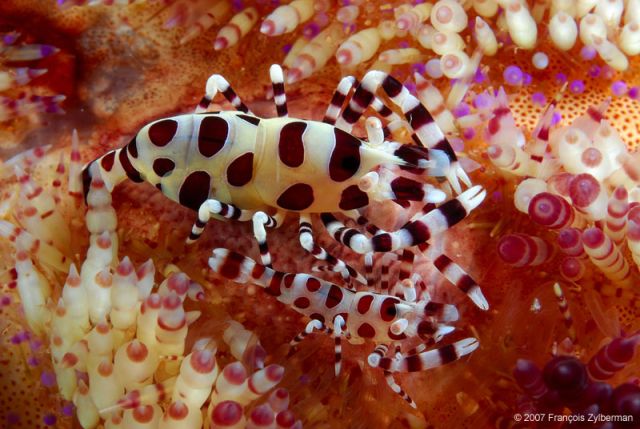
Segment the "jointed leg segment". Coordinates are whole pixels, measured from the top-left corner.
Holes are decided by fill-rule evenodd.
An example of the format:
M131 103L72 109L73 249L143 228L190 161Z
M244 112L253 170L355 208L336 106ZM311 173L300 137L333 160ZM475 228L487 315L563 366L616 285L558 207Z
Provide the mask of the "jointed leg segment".
M366 281L364 277L348 264L330 254L323 248L316 244L314 240L311 221L311 217L307 214L300 214L299 233L299 239L301 246L317 259L326 262L328 268L335 272L342 273L344 279L351 277L364 284Z
M207 223L210 219L212 214L228 219L240 221L247 221L251 219L255 212L254 211L241 209L234 205L223 203L214 199L210 199L203 202L198 211L198 217L187 240L187 244L190 244L197 240L201 235Z
M222 92L223 96L231 103L236 110L251 114L252 113L239 97L225 78L218 74L213 74L207 81L205 94L196 108L195 112L200 113L205 112L218 92Z

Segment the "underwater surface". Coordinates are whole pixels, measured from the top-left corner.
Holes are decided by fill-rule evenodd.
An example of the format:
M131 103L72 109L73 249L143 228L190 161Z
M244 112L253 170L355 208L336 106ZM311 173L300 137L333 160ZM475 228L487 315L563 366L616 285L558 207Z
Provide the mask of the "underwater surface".
M0 428L524 428L545 427L640 428L640 282L640 64L640 0L441 0L437 1L293 0L4 0L0 8Z

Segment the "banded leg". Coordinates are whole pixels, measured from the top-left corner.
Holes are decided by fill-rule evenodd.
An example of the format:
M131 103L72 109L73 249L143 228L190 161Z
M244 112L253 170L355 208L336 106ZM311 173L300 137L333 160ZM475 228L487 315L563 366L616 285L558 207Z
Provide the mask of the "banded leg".
M270 78L271 78L274 95L274 100L277 112L277 117L288 117L288 112L285 88L284 87L284 77L283 72L281 66L277 64L273 64L270 68Z
M201 235L207 223L213 215L219 216L226 219L241 221L247 221L251 220L255 213L254 211L246 210L241 209L231 204L226 204L214 199L210 199L202 203L198 211L198 216L192 228L192 230L187 240L187 244L190 244L197 240Z
M412 399L398 384L393 375L391 371L383 371L385 378L385 380L393 392L397 394L406 402L413 408L416 409L417 407L416 403Z
M335 375L338 377L341 371L342 358L342 354L341 337L343 334L343 330L346 326L344 318L340 315L336 315L333 321L333 326L334 326L332 335L334 339L335 366Z
M361 112L370 104L377 89L381 87L395 105L401 108L403 114L414 132L412 138L416 144L426 147L433 151L438 151L447 157L450 166L445 176L455 191L460 194L461 188L458 179L462 180L467 186L471 186L471 182L459 163L453 149L434 119L422 103L414 96L397 80L385 72L373 70L367 73L360 84L361 90L360 98L356 98L357 90L353 98L355 102L352 107Z
M328 253L326 250L315 243L312 230L311 217L307 214L301 214L299 220L299 240L302 247L313 256L317 259L326 262L328 267L333 271L342 274L344 279L351 277L363 284L366 284L366 279L352 267L341 260Z
M262 264L272 269L272 258L268 248L267 239L266 227L275 228L282 224L285 216L283 212L278 212L274 217L267 215L265 212L259 211L252 216L254 236L258 242Z
M337 87L333 95L330 103L326 110L323 122L331 125L335 124L337 119L341 113L343 104L352 88L357 84L357 80L352 76L347 76L342 78Z
M462 220L483 201L487 193L481 186L477 185L467 190L461 194L425 214L419 213L403 227L396 231L390 232L382 231L370 238L355 229L347 227L330 213L322 213L320 217L326 229L334 239L358 253L363 254L371 252L389 252L425 243L433 236L440 234L455 225Z
M368 287L372 288L375 284L375 280L373 275L374 253L368 253L364 255L365 274Z
M222 75L214 74L207 79L205 94L194 111L197 113L205 112L218 92L222 92L223 96L233 105L234 109L250 114L252 113L232 88L227 80Z
M384 357L380 359L378 366L385 371L396 372L416 372L434 368L453 362L473 352L480 345L476 338L470 337L439 348L410 355L402 355L399 359L395 357Z
M381 259L381 270L380 291L385 294L390 288L390 273L391 263L397 260L398 256L397 254L390 252L385 253Z
M308 322L304 330L294 337L290 342L290 346L292 350L309 335L315 330L322 331L326 330L326 326L319 320L313 319Z
M385 380L393 392L397 394L412 407L416 409L416 404L402 388L397 383L393 376L392 372L384 369ZM368 357L367 361L371 367L379 367L381 363L384 359L389 359L386 356L389 351L389 346L385 344L379 344Z
M363 112L355 112L348 110L349 104L346 107L344 112L342 108L344 103L348 98L351 90L354 86L358 85L358 81L352 76L347 76L342 79L338 85L325 114L323 122L333 125L349 133ZM384 119L390 124L380 128L383 138L389 136L391 132L403 126L400 117L385 105L378 97L374 96L372 104L373 109Z
M480 287L470 275L461 267L444 254L441 254L436 257L433 263L436 268L452 283L462 292L466 294L474 303L478 307L483 310L488 310L489 305L480 288Z

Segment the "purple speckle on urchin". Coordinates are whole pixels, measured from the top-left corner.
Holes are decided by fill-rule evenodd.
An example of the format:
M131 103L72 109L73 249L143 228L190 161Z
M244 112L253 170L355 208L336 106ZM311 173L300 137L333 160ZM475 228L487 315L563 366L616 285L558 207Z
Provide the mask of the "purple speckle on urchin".
M292 44L285 44L282 48L283 52L286 54L288 54L292 48Z
M299 377L299 382L302 384L307 384L311 381L311 377L307 374L304 374Z
M503 196L501 191L496 191L492 193L492 199L494 202L498 202L502 201Z
M4 295L0 300L0 306L7 306L11 304L11 297L8 295Z
M568 80L567 75L561 72L560 72L555 75L555 79L558 84L563 84Z
M627 92L627 84L623 81L620 80L613 82L611 86L611 90L614 95L619 96L625 95Z
M68 416L73 416L74 410L74 405L72 402L68 402L62 407L62 411L63 415Z
M9 425L15 425L19 423L21 419L20 420L20 415L14 412L9 412L8 414L7 412L6 420Z
M523 80L523 72L518 66L512 65L506 68L503 73L503 77L505 82L510 85L514 86L518 86L522 84Z
M32 351L36 351L41 348L42 344L42 342L38 339L32 339L29 344L30 348Z
M523 83L526 87L527 86L531 84L533 79L531 75L527 73L524 73L523 76Z
M586 61L589 61L594 59L597 53L596 49L592 46L583 46L580 52L581 58Z
M6 34L3 38L3 43L6 45L10 45L14 43L17 39L18 35L17 33L8 33L10 34Z
M30 356L27 360L27 364L33 367L35 367L39 365L39 363L38 359L34 356Z
M640 88L636 86L630 88L627 94L629 97L635 100L636 100L639 98L640 94Z
M483 72L479 66L476 70L474 77L474 82L477 83L481 83L485 81L486 80L486 76Z
M469 105L467 103L461 102L454 109L452 113L458 118L464 116L469 115L471 110Z
M41 45L40 48L40 53L42 57L47 57L56 53L59 50L55 47L50 45Z
M303 30L303 34L305 38L310 39L314 38L320 31L319 25L314 22L312 22L305 26Z
M416 92L416 87L415 83L408 81L404 83L404 86L408 89L410 93L415 94Z
M422 63L416 63L412 64L412 70L422 75L425 73L426 68L424 64Z
M597 65L592 65L589 69L588 73L591 78L595 78L594 79L599 77L601 73L601 67Z
M235 12L238 12L244 9L244 7L243 0L232 0L232 7Z
M43 420L44 424L48 426L52 426L56 423L57 419L55 415L51 414L46 414L43 418Z
M558 112L557 111L553 113L551 122L551 126L553 126L559 123L562 119L562 115Z
M581 80L575 80L570 83L569 88L572 93L576 94L580 94L584 92L585 88L584 82Z
M491 104L491 96L488 95L484 93L483 93L476 95L476 96L473 100L473 104L475 108L482 109L488 108Z
M21 331L13 336L11 339L11 343L15 345L18 345L25 341L27 341L29 337L29 335L27 331Z
M399 48L404 49L409 48L410 45L409 44L407 41L402 41L398 43Z
M43 371L40 377L41 384L46 387L53 387L56 383L56 378L54 373L46 371Z
M468 140L470 140L474 138L476 133L475 134L475 130L472 128L465 128L463 131L463 137Z
M531 95L531 97L532 103L537 105L544 106L546 103L546 99L545 95L541 92L536 92Z

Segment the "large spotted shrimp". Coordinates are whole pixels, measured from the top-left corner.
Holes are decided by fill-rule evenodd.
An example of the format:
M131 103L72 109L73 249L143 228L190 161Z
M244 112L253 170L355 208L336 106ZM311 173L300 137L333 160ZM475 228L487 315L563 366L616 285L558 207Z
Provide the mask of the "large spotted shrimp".
M83 172L83 181L87 190L91 176L99 172L109 190L127 178L137 182L146 181L156 186L169 198L196 211L198 215L188 241L198 239L210 217L252 222L263 265L272 266L266 239L266 228L280 227L287 213L295 213L299 218L299 239L303 248L341 274L364 282L363 276L339 259L335 258L315 243L311 226L311 214L319 213L322 221L334 238L358 253L387 252L421 244L459 222L481 203L487 193L478 185L461 193L460 180L469 186L470 182L449 143L425 107L396 79L380 71L369 71L360 83L350 76L343 78L339 84L322 122L288 118L283 72L279 65L273 65L270 70L278 118L264 119L253 115L221 75L213 75L207 81L206 92L195 113L156 120L143 127L126 147L111 151L86 166ZM372 201L390 200L402 204L415 200L425 203L425 209L397 231L389 232L377 229L373 237L345 225L332 214L341 213L364 224L368 222L361 212ZM391 128L405 122L376 95L379 88L400 108L408 123L415 144L403 144L385 139ZM434 203L443 203L447 194L433 186L396 173L400 168L414 174L447 178L451 186L459 195L430 211ZM379 118L371 117L366 121L367 141L354 136L349 132L370 105L389 125L383 127ZM222 93L237 111L206 112L218 91Z
M279 272L260 264L249 258L222 248L216 248L208 263L214 272L237 283L252 283L263 287L265 291L293 309L311 319L304 330L291 341L293 347L315 330L326 332L335 339L335 375L340 373L342 354L341 338L345 338L351 343L356 344L371 341L377 345L368 358L369 366L381 368L391 389L415 408L416 404L407 393L403 391L394 378L394 373L422 371L452 362L474 351L479 344L476 338L470 337L436 349L425 349L441 340L443 336L455 330L449 324L458 320L458 312L455 306L431 301L427 292L415 287L420 281L418 276L401 267L399 282L385 293L348 289L310 275Z

